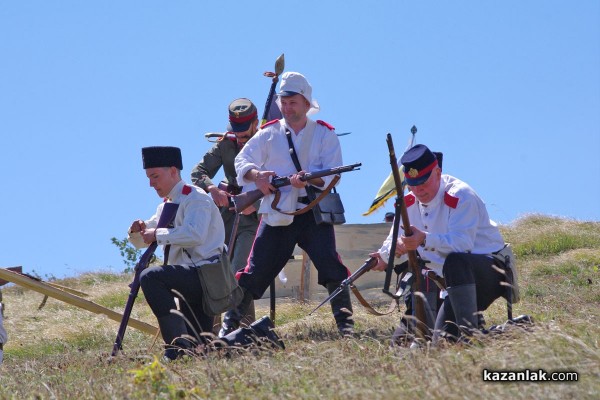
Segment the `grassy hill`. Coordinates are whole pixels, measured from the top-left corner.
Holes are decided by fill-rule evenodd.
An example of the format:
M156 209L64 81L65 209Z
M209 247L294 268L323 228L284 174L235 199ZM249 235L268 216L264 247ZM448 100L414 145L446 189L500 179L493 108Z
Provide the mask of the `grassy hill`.
M0 398L13 399L211 398L252 399L371 399L406 398L437 399L472 398L503 399L596 399L600 390L600 223L575 221L536 215L527 217L501 228L506 240L513 244L518 260L522 299L514 308L515 314L530 314L536 322L530 329L515 328L495 337L483 337L473 346L457 345L434 349L389 348L389 339L400 317L400 312L379 318L371 316L354 300L358 338L339 339L329 308L323 307L316 315L307 316L319 299L303 305L293 301L278 301L276 328L288 348L284 351L252 351L229 358L214 355L164 365L154 360L162 351L154 339L129 327L124 340L125 352L112 362L107 362L118 327L116 322L51 299L38 311L43 295L13 286L3 290L6 313L5 324L11 338L5 347L5 362L0 368ZM92 301L121 312L129 292L130 275L93 273L55 282L88 293ZM567 383L492 383L482 381L483 369L495 370L576 371L579 381ZM488 325L504 323L506 316L505 302L497 301L485 314ZM141 293L134 307L133 317L157 325ZM257 304L257 315L268 314L268 303ZM378 289L365 293L373 299L380 298ZM388 301L378 301L383 308Z

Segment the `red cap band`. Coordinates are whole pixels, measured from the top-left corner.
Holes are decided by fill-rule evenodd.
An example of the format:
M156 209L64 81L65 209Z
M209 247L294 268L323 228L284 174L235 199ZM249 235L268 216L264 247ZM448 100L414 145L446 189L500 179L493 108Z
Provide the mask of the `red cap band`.
M231 122L240 124L252 120L257 117L257 113L256 111L251 114L243 117L236 117L238 118L232 117L230 114L229 121Z
M414 176L410 174L410 171L414 171L416 170L411 168L408 172L404 172L408 174L410 179L416 179L421 177L432 171L436 166L437 168L438 163L437 158L435 161L428 166L418 171L417 175L414 175Z

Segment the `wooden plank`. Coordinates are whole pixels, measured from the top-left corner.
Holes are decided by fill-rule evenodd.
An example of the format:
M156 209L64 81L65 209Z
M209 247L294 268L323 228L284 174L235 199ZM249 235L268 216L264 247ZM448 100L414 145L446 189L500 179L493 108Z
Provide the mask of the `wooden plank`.
M311 261L307 254L304 250L302 253L302 270L301 274L300 297L300 301L310 301L310 289Z
M25 288L33 290L48 296L86 310L98 314L102 314L115 321L120 323L123 316L119 313L88 300L82 298L78 296L67 292L58 288L36 280L24 275L9 270L5 268L0 268L0 278L16 284ZM156 335L159 329L144 322L132 318L128 321L130 326L151 335Z
M5 269L7 269L18 273L22 273L22 266L16 266L14 267L9 267ZM0 286L2 286L8 283L9 283L9 281L2 279L0 279Z

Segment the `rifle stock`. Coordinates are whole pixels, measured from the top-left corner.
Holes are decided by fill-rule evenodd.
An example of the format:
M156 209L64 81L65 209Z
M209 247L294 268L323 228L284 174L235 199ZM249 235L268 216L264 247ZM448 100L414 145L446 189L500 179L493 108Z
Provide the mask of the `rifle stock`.
M239 213L265 196L258 188L232 197L232 200L234 204L235 211ZM306 181L317 178L358 170L362 163L353 163L355 164L346 165L323 170L313 172L309 172L300 178L302 181ZM272 179L271 184L276 188L290 185L290 176L283 177L279 176L274 176Z
M308 314L311 315L324 305L333 299L347 287L351 285L360 277L377 265L377 257L371 257L357 270L342 282L338 288L334 291L322 302L314 309Z
M140 287L140 282L139 280L141 272L148 266L157 247L157 241L151 243L147 249L143 254L134 269L134 277L132 283L129 285L130 291L118 332L113 347L111 355L114 357L122 347L122 342L130 317L132 309ZM175 203L165 203L156 228L162 228L166 227L173 222L179 205Z

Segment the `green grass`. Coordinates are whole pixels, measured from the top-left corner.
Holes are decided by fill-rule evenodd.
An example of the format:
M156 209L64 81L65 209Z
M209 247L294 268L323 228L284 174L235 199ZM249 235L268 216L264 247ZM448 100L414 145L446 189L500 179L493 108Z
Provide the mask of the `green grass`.
M527 329L513 327L501 335L480 337L473 345L449 345L434 349L389 348L389 339L400 317L399 312L383 317L372 317L354 300L357 338L339 339L328 305L313 315L307 315L321 299L305 304L277 299L277 331L286 343L286 351L253 350L227 357L213 353L204 358L195 358L168 364L157 361L162 350L149 336L129 327L124 340L124 352L109 361L118 323L51 299L38 311L41 295L15 287L4 289L4 300L8 306L5 324L11 336L5 348L5 362L0 368L0 399L356 399L428 398L441 399L485 398L490 399L595 399L600 391L600 271L600 223L582 222L534 215L500 228L517 255L522 301L514 306L514 314L531 314L537 323ZM120 312L124 307L131 275L87 274L79 278L56 282L87 292L92 300ZM570 370L579 372L579 381L570 383L484 383L481 378L483 368L502 370L543 369L547 371ZM504 323L506 316L505 303L497 300L485 313L488 325ZM155 320L143 299L139 298L134 307L134 317L155 325ZM364 293L386 309L387 301L381 300L379 288ZM268 314L268 302L258 302L257 316Z
M517 221L512 229L504 231L506 240L514 243L514 251L516 256L524 257L533 256L547 256L556 255L569 250L588 248L597 250L600 246L600 222L581 222L538 215L534 215ZM524 236L522 231L527 231Z

